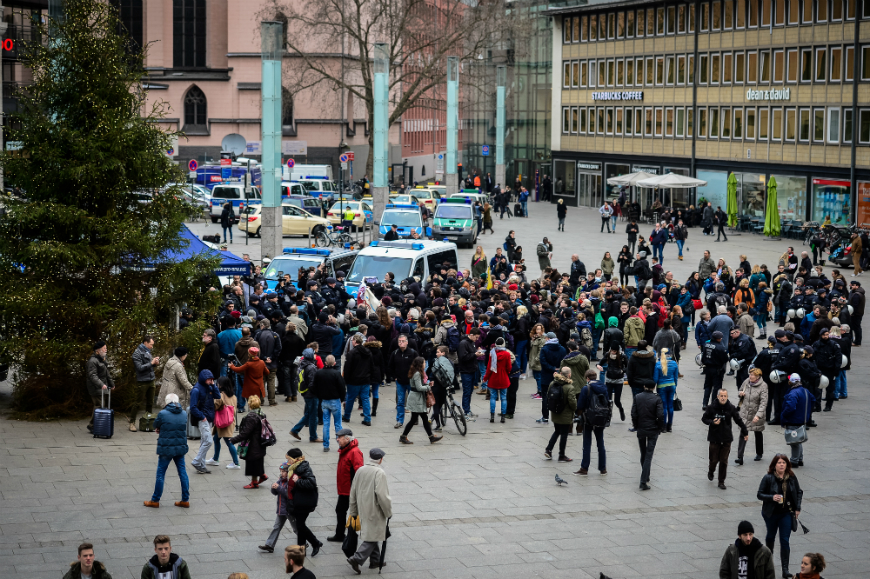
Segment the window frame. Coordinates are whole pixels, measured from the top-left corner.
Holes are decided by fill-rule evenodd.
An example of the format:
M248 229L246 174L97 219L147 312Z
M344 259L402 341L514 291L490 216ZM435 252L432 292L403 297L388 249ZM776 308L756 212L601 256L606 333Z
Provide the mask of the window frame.
M679 4L677 12L677 34L685 34L687 29L686 22L687 8L687 4Z
M676 62L677 69L676 86L682 86L686 84L686 54L677 55ZM680 80L680 75L682 72L682 80Z
M605 107L605 135L612 136L614 128L614 107Z
M827 59L827 54L828 50L827 47L815 48L814 61L814 65L813 82L819 82L824 83L827 79L827 70L828 66Z
M827 23L829 19L828 0L816 0L815 3L816 16L815 21L817 23Z
M709 81L709 54L705 53L701 53L697 56L699 57L698 68L699 75L698 82L699 85L708 85Z
M736 0L735 5L735 30L744 30L746 27L746 18L747 14L746 9L746 0Z
M700 33L706 33L710 31L710 2L704 2L700 4L701 8L700 19Z
M854 46L845 46L843 61L844 65L844 75L843 73L844 82L854 82L854 61L855 55ZM865 5L870 4L870 2L865 1ZM851 60L851 66L849 65Z
M813 71L813 48L802 48L800 51L800 78L799 83L812 83ZM808 71L808 78L805 78L804 72Z
M759 70L758 61L758 51L747 51L746 68L747 84L758 84L758 74ZM753 59L754 61L754 75L753 72Z
M588 27L589 19L588 15L583 15L581 18L580 31L581 35L580 42L588 42L589 40Z
M843 107L842 121L843 123L842 142L845 144L851 144L853 138L854 126L852 115L853 112L852 107Z
M803 4L801 10L801 24L813 24L814 20L814 0L802 0Z
M643 136L646 138L652 138L653 136L654 125L653 114L653 107L644 107L643 119L644 123L643 132Z
M774 50L772 54L772 60L771 64L772 70L771 78L773 83L785 84L785 50ZM779 64L776 63L779 59Z
M565 60L567 61L563 61L563 89L571 89L571 61Z
M744 124L745 132L744 140L756 141L757 137L757 112L756 107L744 107Z
M675 107L675 138L679 138L682 139L686 137L686 133L685 128L686 118L685 107Z
M719 115L720 119L720 125L719 139L731 140L732 126L731 107L721 107ZM727 129L727 135L725 134Z
M829 144L839 144L840 138L840 120L841 116L839 107L829 107L827 110L827 124L828 130L826 136L826 142ZM832 128L835 128L837 132L833 139L831 133Z
M709 78L710 80L709 84L712 86L718 86L720 82L722 70L721 69L721 63L722 59L720 53L715 52L710 54L710 74Z
M643 107L634 107L634 130L633 135L639 137L643 137L643 132L644 116Z
M732 107L732 140L743 140L743 107ZM738 126L740 127L739 134L737 134L738 130Z
M770 107L758 107L756 119L757 137L757 141L769 141L770 117Z
M615 87L625 87L625 59L619 57L616 61L616 65Z
M787 17L787 11L786 0L773 0L773 27L782 27L786 25Z
M729 52L722 53L721 66L721 84L726 85L733 85L734 69L734 64L733 53Z
M744 51L734 52L734 64L735 68L734 73L734 84L739 84L741 85L746 84L746 56Z
M675 107L666 107L664 113L664 138L674 138Z
M758 78L759 76L758 84L771 84L772 73L771 50L761 50L759 53L759 61Z
M843 79L843 73L842 69L843 65L843 50L842 46L833 46L829 48L830 52L828 59L829 60L828 83L841 83ZM836 58L839 62L835 67L835 53L838 54Z
M665 55L665 86L675 86L676 82L676 70L675 72L676 59L675 55Z
M597 88L597 67L595 58L588 61L589 66L588 88Z
M814 107L812 113L812 143L825 143L825 131L826 109L823 107ZM818 124L821 118L821 128ZM821 137L817 138L820 130Z
M718 140L720 137L720 108L715 106L708 108L708 118L707 120L709 128L709 138Z
M707 107L698 107L698 132L697 137L701 139L707 139Z
M663 136L664 112L663 107L654 107L654 113L653 117L654 127L654 137L659 138Z
M677 26L676 21L676 12L677 6L673 5L667 6L666 12L665 31L666 35L675 35Z
M635 26L636 28L635 11L633 10L627 10L626 15L625 33L627 39L631 39L635 37Z
M808 107L801 107L798 112L798 129L797 133L798 141L802 143L810 143L811 127L811 109ZM804 136L804 119L806 116L806 136Z
M786 84L796 84L800 76L800 51L796 48L789 48L786 52L785 62L786 70ZM794 68L794 80L792 80L791 75Z
M870 44L866 44L861 46L861 57L860 68L861 76L860 81L866 81L870 80Z
M797 109L794 107L788 107L785 111L785 131L783 140L786 142L796 142L798 133L797 116ZM789 132L791 126L792 135L789 138Z
M620 137L623 133L623 120L624 116L623 112L623 107L616 107L614 113L614 134Z
M748 0L748 16L747 28L754 29L759 27L759 4L760 0Z

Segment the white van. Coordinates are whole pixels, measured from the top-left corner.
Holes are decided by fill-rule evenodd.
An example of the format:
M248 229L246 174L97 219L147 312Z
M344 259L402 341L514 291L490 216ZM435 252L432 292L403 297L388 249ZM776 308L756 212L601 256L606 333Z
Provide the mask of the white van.
M287 167L285 163L283 167L283 180L299 181L311 177L333 181L334 179L332 166L325 164L297 164L292 168Z
M360 251L346 277L346 286L357 287L365 280L383 282L387 272L391 272L395 277L396 284L409 277L418 277L421 283L425 283L431 273L439 272L442 264L454 269L458 267L458 256L456 244L451 242L428 240L404 240L390 241L376 240Z

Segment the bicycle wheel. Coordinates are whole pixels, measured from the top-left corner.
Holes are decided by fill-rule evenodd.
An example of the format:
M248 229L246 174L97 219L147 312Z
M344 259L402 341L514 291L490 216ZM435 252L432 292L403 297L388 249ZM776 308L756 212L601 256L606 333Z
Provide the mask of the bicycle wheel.
M465 436L467 432L467 426L464 414L459 406L456 402L452 402L450 406L450 413L451 413L457 428L457 429L462 436Z
M346 243L353 243L354 241L353 237L347 233L343 233L339 236L338 240L341 245L343 245Z
M441 412L441 421L442 425L446 425L446 421L448 416L448 405L452 403L452 401L448 401L443 404L442 403Z
M331 240L326 232L320 230L315 236L315 245L318 247L327 247L331 244Z

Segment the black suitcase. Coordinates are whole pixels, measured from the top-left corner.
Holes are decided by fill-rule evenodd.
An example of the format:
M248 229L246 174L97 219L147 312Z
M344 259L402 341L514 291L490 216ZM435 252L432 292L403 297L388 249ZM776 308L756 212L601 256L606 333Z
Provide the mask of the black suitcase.
M222 241L220 235L205 235L202 237L203 241L218 244Z
M98 437L107 439L112 437L114 432L114 410L111 409L111 390L109 390L108 402L109 408L103 407L104 395L105 390L101 390L101 408L94 410L93 423L93 437Z
M516 203L514 206L514 216L517 217L524 217L522 207L520 203Z

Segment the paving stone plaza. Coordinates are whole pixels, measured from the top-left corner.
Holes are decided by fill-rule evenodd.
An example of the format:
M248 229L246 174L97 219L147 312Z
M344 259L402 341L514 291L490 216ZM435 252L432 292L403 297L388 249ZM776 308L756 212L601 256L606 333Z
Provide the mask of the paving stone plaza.
M697 349L690 334L677 393L685 408L675 415L673 433L659 436L648 492L638 490L640 471L637 438L617 416L605 433L608 475L600 476L592 463L588 477L570 476L580 466L581 436L569 437L567 453L574 463L544 462L543 451L553 426L536 424L541 401L529 399L536 386L533 378L520 383L516 417L503 425L483 418L471 423L464 438L449 424L440 443L429 445L420 426L411 431L412 447L399 444L394 424L395 387L382 387L380 411L371 427L362 426L356 410L349 425L363 449L383 448L394 512L383 577L429 579L598 578L600 571L613 578L715 578L726 547L736 539L737 522L747 518L763 541L764 525L755 492L773 454L788 451L780 426L765 429L765 461L735 465L736 443L730 458L726 491L707 480L707 427L700 422L703 378L693 362ZM210 475L196 474L189 464L199 444L193 440L187 460L191 486L191 509L171 506L181 496L177 474L170 468L160 509L142 507L154 488L156 434L127 432L123 409L117 409L115 436L109 440L93 439L85 428L87 420L41 423L9 420L10 383L0 383L0 500L0 556L5 576L35 579L60 578L76 556L76 545L89 540L114 579L138 578L157 534L170 535L174 551L187 560L194 579L225 579L231 572L244 571L253 579L283 577L282 549L296 538L286 526L273 554L258 553L275 518L275 500L267 488L244 490L244 472L214 466ZM870 487L867 373L870 369L864 347L854 349L848 400L837 402L833 412L813 415L820 427L810 430L803 467L795 472L804 491L801 519L811 532L792 534L791 570L797 573L803 552L821 552L827 559L826 579L864 577L870 560ZM556 232L556 208L544 203L530 203L530 219L495 220L495 232L479 241L490 257L513 227L533 275L539 272L533 249L543 234L554 243L553 265L566 270L572 253L578 253L589 269L596 268L606 250L616 256L625 241L623 221L617 234L600 234L597 210L570 208L565 232ZM280 440L266 457L266 471L272 478L289 448L298 446L305 452L320 485L320 502L308 523L322 542L334 529L337 449L325 454L320 444L293 441L287 431L300 419L304 405L280 400L278 407L264 408ZM775 270L778 258L789 244L802 251L799 240L772 242L747 232L719 244L691 228L685 262L677 261L675 244L666 246L664 267L682 282L695 270L704 248L736 267L740 253ZM355 576L337 544L327 542L319 555L305 563L319 579ZM259 259L259 240L237 236L229 250ZM482 396L474 395L472 410L484 417L489 409ZM219 232L219 226L200 222L191 227L198 234ZM734 377L725 377L731 400L737 402ZM462 267L467 267L472 250L461 249ZM626 389L622 402L630 409L630 392ZM304 240L287 238L287 245L301 245ZM557 474L568 482L562 487L554 482ZM640 233L648 235L651 227L643 224Z

